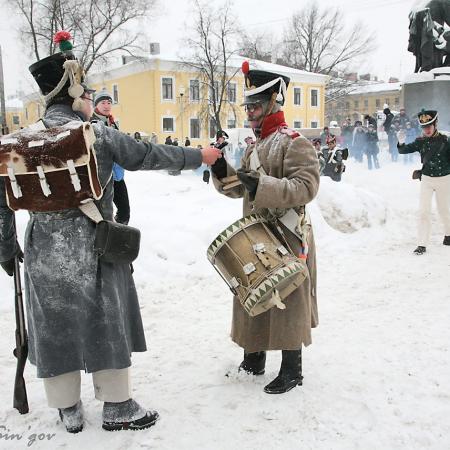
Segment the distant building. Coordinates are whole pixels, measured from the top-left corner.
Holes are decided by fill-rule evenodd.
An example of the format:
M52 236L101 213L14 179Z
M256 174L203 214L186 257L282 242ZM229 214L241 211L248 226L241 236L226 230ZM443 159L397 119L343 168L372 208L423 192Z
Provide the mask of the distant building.
M398 111L403 104L401 86L401 82L394 82L392 83L369 83L351 88L348 94L326 104L326 117L327 121L336 120L340 125L344 119L349 118L352 122L362 119L365 114L373 115L378 111L383 110L386 104L391 110Z

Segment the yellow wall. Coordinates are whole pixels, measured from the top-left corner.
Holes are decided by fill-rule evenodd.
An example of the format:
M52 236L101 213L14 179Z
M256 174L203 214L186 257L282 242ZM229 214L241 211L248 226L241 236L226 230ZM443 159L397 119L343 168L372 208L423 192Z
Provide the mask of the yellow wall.
M6 122L8 129L9 133L19 130L20 128L25 126L24 115L24 111L20 109L12 108L7 108L6 111Z

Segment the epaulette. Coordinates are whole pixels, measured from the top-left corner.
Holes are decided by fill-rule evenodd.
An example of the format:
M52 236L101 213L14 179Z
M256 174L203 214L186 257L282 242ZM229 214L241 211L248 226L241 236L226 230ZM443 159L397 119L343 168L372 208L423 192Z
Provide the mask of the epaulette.
M299 132L293 129L289 128L285 126L279 127L279 130L278 130L280 133L288 135L292 139L302 136Z

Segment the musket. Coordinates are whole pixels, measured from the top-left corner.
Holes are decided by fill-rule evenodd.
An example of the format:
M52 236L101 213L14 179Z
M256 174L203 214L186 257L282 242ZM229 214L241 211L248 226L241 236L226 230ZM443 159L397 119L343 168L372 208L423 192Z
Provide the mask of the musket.
M17 359L17 363L14 387L13 407L17 409L21 415L29 412L29 408L28 403L25 382L23 375L28 353L28 347L27 332L25 322L21 282L19 258L15 257L14 275L15 297L15 307L16 329L15 333L16 347L14 350L14 355Z

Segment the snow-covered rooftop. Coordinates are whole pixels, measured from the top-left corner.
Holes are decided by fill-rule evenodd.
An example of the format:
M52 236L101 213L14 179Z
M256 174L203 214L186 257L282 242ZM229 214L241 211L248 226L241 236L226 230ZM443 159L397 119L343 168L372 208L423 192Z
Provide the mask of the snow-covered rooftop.
M163 71L165 70L194 71L185 65L180 57L168 54L162 55L153 55L149 57L144 57L133 60L125 64L110 69L106 67L88 75L90 84L102 81L106 79L112 79L146 71L158 69ZM292 81L305 82L320 84L325 84L329 77L326 75L314 73L285 66L268 62L246 58L238 55L233 55L228 62L228 67L239 70L243 61L248 60L250 64L250 69L255 69L278 73L290 77Z
M13 98L13 99L6 100L5 105L6 103L6 108L17 109L22 109L23 107L23 102L17 98Z
M350 92L351 95L360 94L364 94L381 92L394 91L400 91L401 87L401 82L396 82L394 83L376 83L360 86Z

